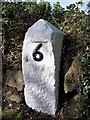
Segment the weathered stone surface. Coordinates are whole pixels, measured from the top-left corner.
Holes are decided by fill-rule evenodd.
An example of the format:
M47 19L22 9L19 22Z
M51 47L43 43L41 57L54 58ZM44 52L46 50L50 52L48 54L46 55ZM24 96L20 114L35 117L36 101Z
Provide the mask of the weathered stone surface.
M47 21L40 19L33 25L29 28L25 36L24 43L23 42L22 60L22 67L24 79L25 87L24 92L25 96L25 100L28 106L38 111L39 111L50 114L55 114L56 111L58 107L58 103L59 89L58 91L59 85L59 79L60 61L61 52L63 37L63 33L54 26ZM35 57L35 53L38 53L36 56ZM40 52L40 55L39 53L37 52ZM41 54L41 58L40 56Z
M17 95L9 90L10 91L6 92L4 96L5 96L8 102L12 101L13 102L20 103L21 101L21 97L18 95Z
M78 88L78 87L80 83L79 79L80 77L80 66L81 66L80 62L80 58L79 57L75 57L70 67L65 75L64 82L64 87L65 93L66 93L73 90L73 89Z
M12 70L7 70L6 74L7 78L5 83L7 83L5 84L13 88L15 88L16 86L17 91L22 91L23 89L24 84L23 80L23 76L21 71L20 70L18 71L13 70L11 71Z
M22 91L23 89L23 85L24 85L22 72L20 70L16 72L18 73L15 74L16 86L16 87L18 91Z
M68 103L67 101L63 109L63 114L64 120L67 120L71 118L74 119L78 119L76 118L80 119L81 115L81 105L83 102L83 100L81 104L81 96L80 95L76 95L76 96L72 98Z

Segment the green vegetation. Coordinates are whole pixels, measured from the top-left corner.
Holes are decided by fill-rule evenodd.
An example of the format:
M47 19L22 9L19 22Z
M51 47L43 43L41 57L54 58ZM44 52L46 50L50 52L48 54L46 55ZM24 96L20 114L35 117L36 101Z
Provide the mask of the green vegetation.
M59 2L55 3L52 8L51 5L49 2L39 2L41 3L34 2L24 3L26 2L20 3L9 3L5 2L7 3L2 3L2 25L4 52L4 54L6 54L10 52L10 50L17 46L18 43L22 43L23 39L24 39L25 33L29 27L39 19L42 18L47 20L52 23L60 29L65 33L65 36L70 36L74 38L72 39L75 39L77 43L77 46L81 52L81 68L80 81L81 83L79 87L80 87L80 91L81 97L83 100L84 101L82 105L81 106L81 116L84 120L85 119L88 117L88 111L90 108L90 1L88 4L88 14L85 14L85 12L80 10L79 6L83 4L81 2L77 3L67 6L67 10L65 10L61 7ZM22 112L21 112L16 115L15 120L22 120L23 115ZM4 116L8 116L6 114L6 112ZM10 114L9 116L14 116ZM13 117L9 118L10 119Z
M3 114L3 119L6 120L23 120L23 113L19 111L17 111L14 109L8 110L10 109L6 109L4 110L2 116Z

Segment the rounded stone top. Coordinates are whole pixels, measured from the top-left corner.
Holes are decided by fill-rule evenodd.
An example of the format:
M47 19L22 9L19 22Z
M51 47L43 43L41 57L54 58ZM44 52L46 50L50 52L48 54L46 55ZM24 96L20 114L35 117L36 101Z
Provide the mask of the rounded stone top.
M39 20L30 27L26 33L25 38L26 41L29 42L46 42L52 40L53 40L53 39L56 34L60 34L59 35L64 33L62 32L49 22L43 19L41 19Z

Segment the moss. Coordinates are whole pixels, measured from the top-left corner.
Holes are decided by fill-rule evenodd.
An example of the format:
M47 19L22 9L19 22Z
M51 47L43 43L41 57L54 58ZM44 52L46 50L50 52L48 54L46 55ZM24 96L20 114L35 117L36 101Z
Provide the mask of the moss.
M4 109L2 113L2 118L5 120L23 120L23 113L14 109L8 110L10 109Z
M23 112L19 112L21 113L18 113L15 120L23 120L24 116L23 117Z

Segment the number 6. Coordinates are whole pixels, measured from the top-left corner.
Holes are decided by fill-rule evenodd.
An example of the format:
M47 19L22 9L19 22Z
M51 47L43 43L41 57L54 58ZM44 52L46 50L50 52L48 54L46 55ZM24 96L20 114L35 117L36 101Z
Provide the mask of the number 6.
M34 60L39 62L39 61L43 60L43 54L39 51L37 51L41 48L42 44L41 43L37 45L32 54Z

